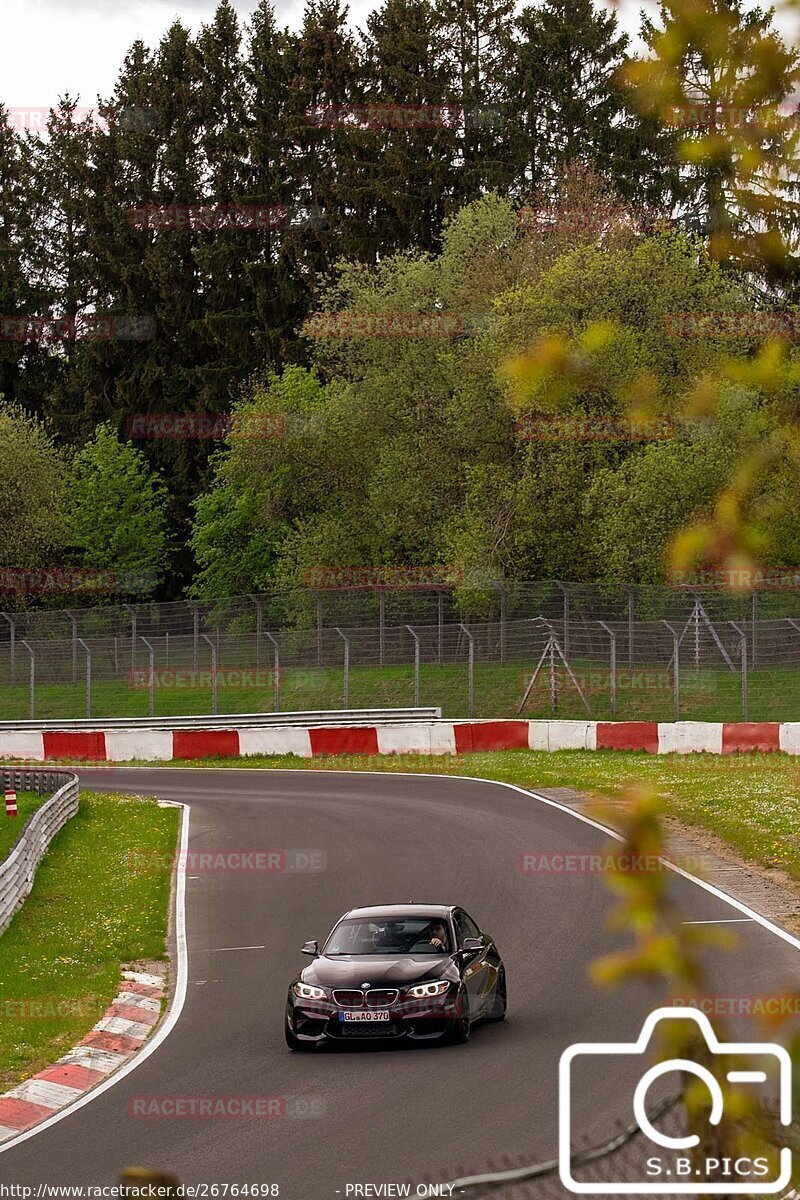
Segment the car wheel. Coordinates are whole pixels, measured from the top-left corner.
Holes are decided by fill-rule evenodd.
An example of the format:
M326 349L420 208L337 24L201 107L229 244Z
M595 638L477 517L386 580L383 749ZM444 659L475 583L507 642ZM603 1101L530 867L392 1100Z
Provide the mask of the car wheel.
M306 1042L298 1039L288 1025L285 1025L285 1037L286 1043L290 1050L295 1051L307 1052L315 1048L314 1043Z
M495 1021L501 1021L505 1020L507 1011L507 991L505 970L501 970L499 974L493 997L488 1015L489 1019Z
M448 1039L452 1044L464 1044L469 1040L471 1029L468 994L463 990L457 997L457 1006L458 1014L453 1020Z

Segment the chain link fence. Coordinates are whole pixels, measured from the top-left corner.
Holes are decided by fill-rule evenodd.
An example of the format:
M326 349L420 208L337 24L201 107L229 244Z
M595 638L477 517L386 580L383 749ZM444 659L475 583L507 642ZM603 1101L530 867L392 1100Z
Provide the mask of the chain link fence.
M191 602L0 614L0 692L5 720L226 713L422 704L441 706L446 717L582 717L623 720L800 720L800 597L795 590L757 591L748 596L663 588L598 588L568 583L497 584L470 597L442 588L412 593L379 589L242 597L202 605Z

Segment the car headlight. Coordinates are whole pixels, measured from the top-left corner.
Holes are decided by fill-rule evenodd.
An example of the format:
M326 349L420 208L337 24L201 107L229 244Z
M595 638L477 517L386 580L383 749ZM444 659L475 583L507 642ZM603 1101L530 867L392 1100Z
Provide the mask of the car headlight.
M418 998L424 998L438 996L443 994L450 988L450 983L445 980L440 980L414 986L408 990L408 995Z
M294 984L293 989L295 995L300 998L305 999L326 999L326 993L325 989L299 981Z

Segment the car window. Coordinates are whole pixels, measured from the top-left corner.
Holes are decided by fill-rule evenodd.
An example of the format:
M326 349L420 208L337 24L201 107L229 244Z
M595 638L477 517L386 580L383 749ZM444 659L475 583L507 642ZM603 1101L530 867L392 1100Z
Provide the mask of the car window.
M462 910L457 910L454 915L458 944L461 948L466 938L477 938L481 936L480 931L474 921Z
M323 950L324 955L415 954L426 953L435 954L450 953L450 937L447 921L435 916L420 916L406 919L388 918L377 918L370 920L351 918L342 920L332 933Z

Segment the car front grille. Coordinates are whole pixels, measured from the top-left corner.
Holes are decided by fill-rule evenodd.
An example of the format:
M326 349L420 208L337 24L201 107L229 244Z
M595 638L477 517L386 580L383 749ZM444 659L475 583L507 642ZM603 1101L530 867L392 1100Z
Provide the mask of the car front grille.
M384 1008L389 1007L397 1002L399 994L398 989L350 990L337 989L333 991L334 1002L341 1008Z
M363 993L359 990L334 990L332 994L335 1003L341 1007L346 1008L359 1008L363 1006Z
M374 991L369 991L365 993L366 1006L369 1008L382 1008L389 1007L396 1003L400 992L396 989L379 989Z

